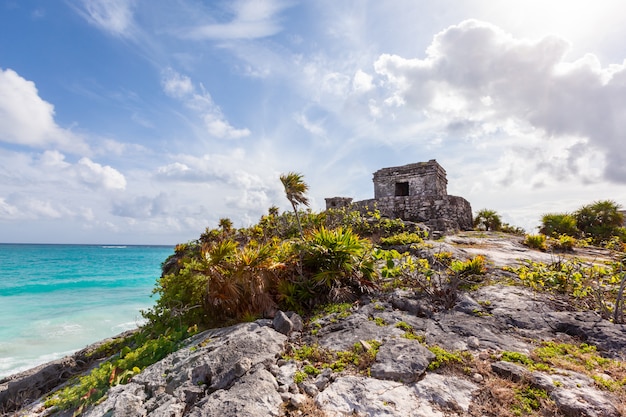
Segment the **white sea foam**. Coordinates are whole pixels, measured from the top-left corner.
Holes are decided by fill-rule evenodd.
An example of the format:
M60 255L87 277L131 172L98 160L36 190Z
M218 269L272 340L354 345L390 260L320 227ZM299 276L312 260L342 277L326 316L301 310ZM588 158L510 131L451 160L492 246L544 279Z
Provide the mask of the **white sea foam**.
M71 350L60 352L48 353L35 357L17 357L13 356L0 358L0 378L2 378L19 373L43 364L56 360L75 353L78 350Z

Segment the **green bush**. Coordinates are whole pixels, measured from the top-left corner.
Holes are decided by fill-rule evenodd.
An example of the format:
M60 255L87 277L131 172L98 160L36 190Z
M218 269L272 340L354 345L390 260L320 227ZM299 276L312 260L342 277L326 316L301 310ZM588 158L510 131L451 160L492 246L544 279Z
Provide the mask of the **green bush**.
M539 230L540 233L551 237L557 237L561 235L566 235L574 237L578 236L580 232L577 227L576 219L573 215L565 213L557 214L546 214L542 216L542 224Z
M542 234L538 234L536 235L526 235L523 244L531 248L536 249L543 251L547 250L546 236Z
M466 261L454 260L451 262L450 267L453 271L465 277L485 274L487 270L485 257L481 255L478 255Z
M304 277L310 278L319 295L322 299L327 294L330 299L342 290L348 290L358 293L367 292L376 287L377 272L375 266L375 259L372 253L373 249L370 240L361 238L349 229L338 228L330 230L323 227L308 235L303 242L296 244L296 249L301 257Z
M570 252L574 250L577 245L577 241L574 237L567 235L561 235L556 238L550 240L550 247L555 250L559 251Z
M494 231L499 231L502 226L502 222L501 218L497 212L493 210L485 209L481 209L477 214L474 220L474 227L479 230Z
M584 237L592 237L595 243L600 243L604 241L608 241L612 236L619 235L624 220L623 215L619 212L620 206L616 203L610 200L598 201L591 204L581 207L575 214L577 226Z
M380 246L390 246L407 245L417 243L424 243L423 238L419 234L415 233L402 232L402 233L395 234L388 237L382 237L380 240Z

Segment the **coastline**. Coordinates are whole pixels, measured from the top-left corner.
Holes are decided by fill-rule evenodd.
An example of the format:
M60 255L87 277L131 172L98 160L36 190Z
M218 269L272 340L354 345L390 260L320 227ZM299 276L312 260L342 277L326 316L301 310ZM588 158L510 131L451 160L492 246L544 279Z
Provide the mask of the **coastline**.
M0 402L6 409L0 409L0 415L5 415L4 413L17 410L26 404L30 407L36 406L38 400L47 393L63 384L71 378L85 372L94 367L107 358L110 354L104 349L98 349L116 339L129 337L139 330L138 328L133 330L127 330L115 336L98 341L61 358L47 362L14 374L0 378Z

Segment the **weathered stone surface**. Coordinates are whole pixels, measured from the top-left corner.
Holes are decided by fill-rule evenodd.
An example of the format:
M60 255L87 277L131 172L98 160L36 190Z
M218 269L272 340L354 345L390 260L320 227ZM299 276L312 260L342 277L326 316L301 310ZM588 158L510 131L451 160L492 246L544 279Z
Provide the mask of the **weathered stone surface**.
M517 382L530 377L530 373L524 367L509 362L503 361L499 361L491 364L492 371L501 377L507 379Z
M416 396L438 406L442 409L449 410L460 413L467 413L472 400L473 393L479 388L476 384L454 376L445 376L433 373L429 373L415 385Z
M294 325L287 315L283 311L278 311L275 316L273 320L273 326L275 330L285 335L289 335L294 329Z
M354 376L348 376L339 378L316 397L316 404L330 416L348 416L352 415L414 417L425 415L416 412L421 402L414 397L414 392L412 388L401 383Z
M230 389L216 391L210 395L190 412L189 417L254 417L279 416L282 399L277 390L278 385L273 375L264 369L259 369L254 372L246 375L235 383Z
M330 416L349 416L353 415L376 416L428 417L450 415L460 415L468 411L473 392L478 388L475 384L455 377L448 378L435 374L428 374L422 381L408 385L390 381L386 381L369 378L349 376L339 378L324 391L317 396L316 404Z
M328 325L319 330L317 337L317 342L322 346L334 350L350 350L354 344L364 340L368 340L375 339L381 341L395 335L399 336L402 332L391 326L379 326L365 314L356 313L344 319Z
M133 410L135 416L146 415L146 407L144 403L146 399L163 393L168 394L164 399L175 409L187 409L216 391L219 399L229 395L227 391L237 382L246 381L245 376L253 367L274 364L279 353L283 351L286 337L270 328L254 323L247 323L226 328L209 331L197 337L195 345L178 351L149 367L133 378L133 383L117 387L109 393L107 400L95 408L85 413L85 417L98 417L108 415L125 415L126 410ZM275 379L269 372L262 370L258 384L267 384L270 380L274 395L265 399L272 404L276 401L280 402L280 396L276 389L278 385ZM236 410L247 410L234 400L228 403ZM244 415L276 415L274 414L240 414ZM231 414L210 414L213 415L239 415L235 413ZM237 388L238 392L246 389ZM266 377L265 373L272 378Z
M416 381L425 371L429 364L436 357L433 353L416 340L394 338L389 340L380 346L375 362L371 367L371 376L380 379L391 380L408 383Z
M602 417L617 417L621 415L613 404L617 402L611 393L600 391L596 388L594 380L584 375L571 371L567 371L556 374L548 374L534 371L530 377L530 382L534 385L546 391L555 402L560 411L567 416Z

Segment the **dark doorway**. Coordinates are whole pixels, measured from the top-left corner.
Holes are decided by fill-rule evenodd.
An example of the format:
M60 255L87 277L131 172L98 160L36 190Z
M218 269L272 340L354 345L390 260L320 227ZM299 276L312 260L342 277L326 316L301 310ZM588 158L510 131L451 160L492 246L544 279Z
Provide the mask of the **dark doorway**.
M409 183L407 182L397 182L395 185L395 196L409 196Z

